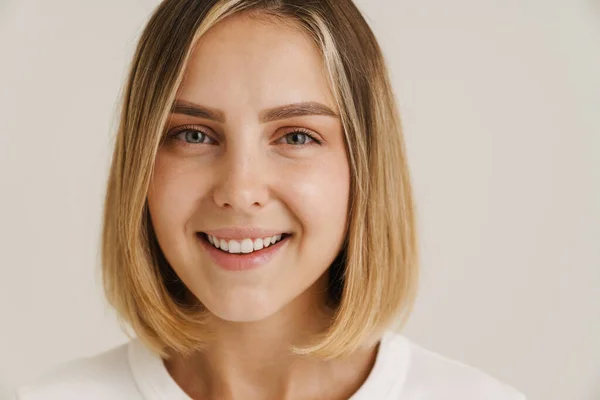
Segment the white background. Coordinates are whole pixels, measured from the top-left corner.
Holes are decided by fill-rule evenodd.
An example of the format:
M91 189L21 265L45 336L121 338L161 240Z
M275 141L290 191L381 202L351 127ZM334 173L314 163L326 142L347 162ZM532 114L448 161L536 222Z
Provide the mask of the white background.
M481 369L526 393L531 400L600 400L600 58L600 2L585 0L362 0L358 2L380 40L388 60L403 118L418 207L423 263L423 280L419 300L405 334L421 345ZM98 264L100 221L104 187L115 128L116 102L137 37L157 0L62 0L0 1L0 395L62 361L99 352L126 340L101 295Z

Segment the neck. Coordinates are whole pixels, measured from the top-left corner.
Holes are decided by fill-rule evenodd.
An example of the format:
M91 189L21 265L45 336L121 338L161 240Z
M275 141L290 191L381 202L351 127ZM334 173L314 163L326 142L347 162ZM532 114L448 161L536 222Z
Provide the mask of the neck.
M294 355L290 350L290 345L307 345L315 334L324 332L333 314L323 304L323 290L309 290L265 320L250 322L231 322L213 317L211 328L216 334L205 350L184 358L175 354L164 364L173 378L190 397L203 399L269 399L312 398L321 397L346 399L362 385L373 366L377 350L375 344L343 359L325 361L303 356Z

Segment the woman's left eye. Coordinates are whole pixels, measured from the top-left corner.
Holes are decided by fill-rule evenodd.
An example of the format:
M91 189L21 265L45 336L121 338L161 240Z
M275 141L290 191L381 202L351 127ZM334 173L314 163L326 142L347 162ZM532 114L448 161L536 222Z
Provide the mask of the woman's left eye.
M296 146L303 146L309 144L312 142L319 144L321 143L316 139L309 133L302 130L296 130L291 132L290 132L283 136L280 140L285 140L285 144Z

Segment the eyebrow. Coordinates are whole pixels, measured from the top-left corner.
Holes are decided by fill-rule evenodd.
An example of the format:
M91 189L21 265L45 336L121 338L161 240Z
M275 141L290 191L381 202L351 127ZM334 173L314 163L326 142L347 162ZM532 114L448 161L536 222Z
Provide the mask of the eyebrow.
M264 110L259 113L259 119L261 123L264 123L278 120L304 116L317 115L329 116L339 118L338 114L329 107L320 103L312 101L289 104ZM172 113L177 114L181 114L211 120L222 123L225 123L225 117L222 111L182 100L176 100L172 108Z

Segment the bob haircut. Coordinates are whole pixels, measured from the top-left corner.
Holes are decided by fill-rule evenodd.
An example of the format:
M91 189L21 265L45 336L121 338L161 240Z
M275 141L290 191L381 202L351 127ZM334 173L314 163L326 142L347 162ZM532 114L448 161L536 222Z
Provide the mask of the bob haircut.
M168 349L181 354L188 354L205 346L209 334L206 324L207 309L190 301L190 292L177 276L160 250L149 216L147 194L154 170L155 158L164 138L164 130L183 78L190 54L197 41L214 25L231 15L243 12L251 17L292 24L310 36L322 55L323 67L340 113L351 176L346 237L337 257L328 270L329 278L328 296L333 312L328 328L314 338L308 347L291 346L291 352L328 359L345 355L359 348L368 340L376 340L395 323L404 324L413 307L418 279L418 256L415 211L400 119L381 50L371 29L352 0L164 0L150 18L138 42L122 97L119 122L105 198L101 249L102 279L106 296L127 335L127 323L143 342L162 357L169 358Z

